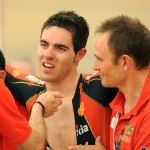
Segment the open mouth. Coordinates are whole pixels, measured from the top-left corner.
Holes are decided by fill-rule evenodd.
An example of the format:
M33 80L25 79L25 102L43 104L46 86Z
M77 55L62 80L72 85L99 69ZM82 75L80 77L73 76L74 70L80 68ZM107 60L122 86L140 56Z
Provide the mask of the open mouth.
M43 66L47 68L54 68L54 66L48 63L43 63Z

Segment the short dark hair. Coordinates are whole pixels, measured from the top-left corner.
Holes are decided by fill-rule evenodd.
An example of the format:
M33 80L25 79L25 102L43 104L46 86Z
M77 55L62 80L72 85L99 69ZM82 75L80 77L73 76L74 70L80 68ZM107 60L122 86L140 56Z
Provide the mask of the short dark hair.
M97 28L96 33L100 33L109 32L110 34L109 40L108 41L108 45L110 49L114 55L114 62L116 63L118 62L118 58L122 56L124 54L126 54L133 58L135 62L136 66L136 68L140 70L141 69L148 67L150 62L150 32L146 26L141 23L139 19L135 18L132 18L126 15L122 15L120 16L114 17L107 20L101 23L101 25Z
M5 70L5 64L6 66L5 58L1 50L0 51L0 70Z
M47 19L43 25L41 32L41 36L45 28L48 28L52 26L55 26L67 29L68 31L72 33L73 40L74 52L77 53L80 49L85 47L86 45L89 34L89 28L88 24L85 19L81 16L79 16L76 12L72 11L61 11L51 16Z

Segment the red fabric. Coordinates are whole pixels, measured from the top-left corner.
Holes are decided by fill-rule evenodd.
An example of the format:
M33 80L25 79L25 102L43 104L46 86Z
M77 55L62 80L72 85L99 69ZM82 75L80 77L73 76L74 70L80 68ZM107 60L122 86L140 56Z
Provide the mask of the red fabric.
M0 118L1 121L0 126L0 150L15 150L15 146L16 147L25 141L30 134L31 133L31 129L26 120L19 112L14 100L10 92L6 87L3 81L3 80L0 79L0 88L1 92L0 97L0 109L1 113Z
M123 107L125 100L123 94L120 92L119 92L114 100L110 105L113 110L112 115L112 121L114 116L115 119L117 111L120 115L119 118L115 131L114 130L112 127L113 126L111 122L110 135L110 140L111 150L115 150L113 148L113 137L114 139L115 143L118 143L118 140L122 132L122 135L120 139L120 143L117 150L131 150L150 149L150 87L149 89L150 81L150 75L149 75L145 83L144 87L136 105L135 106L131 111L124 115L123 114ZM113 136L113 132L114 132L114 136Z
M111 110L104 107L103 107L97 103L93 102L95 101L90 101L89 98L84 95L82 95L82 99L85 105L85 110L84 115L90 127L92 132L95 137L95 138L99 136L101 136L102 137L101 142L106 149L109 150L109 142L108 142L110 137L109 134L109 130L111 114ZM99 114L101 115L98 115Z
M114 98L116 94L117 90L117 89L106 88L102 87L100 77L98 73L95 73L91 75L83 74L81 74L77 85L75 94L72 100L73 110L74 110L75 122L77 137L77 144L80 145L80 144L85 145L85 144L94 145L95 143L95 139L98 135L102 137L102 144L107 148L105 149L109 150L109 128L111 115L111 111L108 105ZM7 75L5 81L6 85L7 85L13 94L15 98L24 104L26 104L28 111L30 110L31 106L36 100L40 94L44 93L46 90L45 82L42 81L34 76L22 74L18 71L8 66L6 67Z
M21 114L28 120L26 121L28 121L30 117L30 113L28 112L26 107L17 100L15 100L17 106L20 113Z

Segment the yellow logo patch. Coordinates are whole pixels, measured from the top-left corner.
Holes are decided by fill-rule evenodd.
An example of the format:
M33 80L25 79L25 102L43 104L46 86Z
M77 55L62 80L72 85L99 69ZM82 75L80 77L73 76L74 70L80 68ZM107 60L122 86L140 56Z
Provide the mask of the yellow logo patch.
M84 114L84 110L85 110L84 106L84 102L82 101L80 104L80 108L78 110L78 114L81 116L85 115Z
M18 70L13 70L13 73L14 77L15 77L21 74Z

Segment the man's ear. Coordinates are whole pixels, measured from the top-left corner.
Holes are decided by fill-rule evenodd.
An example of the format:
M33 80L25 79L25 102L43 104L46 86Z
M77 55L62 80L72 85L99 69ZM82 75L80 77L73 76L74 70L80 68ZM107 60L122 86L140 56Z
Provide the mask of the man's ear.
M126 70L130 68L128 67L130 67L132 62L131 61L131 57L127 55L122 55L122 63L125 71Z
M82 48L82 49L78 51L75 58L75 62L78 63L79 63L79 62L85 55L87 51L85 48Z
M6 74L7 73L3 70L0 70L0 78L3 80L5 80Z

